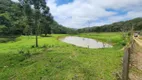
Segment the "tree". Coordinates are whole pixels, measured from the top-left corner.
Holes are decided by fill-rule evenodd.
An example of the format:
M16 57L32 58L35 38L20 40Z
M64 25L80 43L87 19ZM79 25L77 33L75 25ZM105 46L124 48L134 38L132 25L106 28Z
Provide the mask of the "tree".
M7 13L2 13L4 14L0 14L0 23L2 31L1 29L2 32L3 30L2 34L9 34L10 30L11 23L10 22L9 14Z
M42 10L43 12L46 7L46 1L44 0L29 0L30 4L34 6L35 14L35 26L36 30L35 28L36 32L35 30L36 36L36 47L38 47L38 36L39 32L38 34L39 30L38 32L39 28L40 20L40 13Z
M42 33L46 34L44 35L47 36L47 34L51 34L51 26L50 26L53 22L53 18L51 14L49 12L50 8L49 10L49 7L46 7L42 14L41 19L42 17L41 21Z
M29 17L31 13L32 12L28 12L32 10L29 10L31 6L33 6L34 12L34 21L35 27L36 41L36 47L38 47L38 37L39 31L40 27L39 29L40 21L40 16L42 15L40 15L42 11L44 11L46 8L46 1L44 0L19 0L19 1L23 7L24 9L24 13L25 11L26 17L27 15L29 20Z
M50 13L50 11L49 7L44 4L46 4L44 0L19 0L19 3L12 2L11 0L0 0L0 35L31 35L29 34L33 35L37 34L38 35L41 33L47 35L47 34L56 33L61 33L65 34L67 33L71 34L72 33L76 33L76 31L75 29L67 28L64 26L59 24L55 21ZM39 5L38 7L36 6Z

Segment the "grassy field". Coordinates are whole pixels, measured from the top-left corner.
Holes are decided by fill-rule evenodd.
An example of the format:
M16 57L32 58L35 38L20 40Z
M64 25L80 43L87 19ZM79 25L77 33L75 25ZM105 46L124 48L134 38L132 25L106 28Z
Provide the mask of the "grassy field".
M92 49L77 47L76 46L59 41L58 38L61 37L67 36L68 35L58 34L53 34L52 37L39 37L39 48L35 48L34 45L35 41L35 37L31 36L21 36L19 37L14 41L9 42L5 43L0 43L0 80L116 80L115 75L116 71L121 71L121 61L123 54L122 46L123 42L122 37L120 33L87 33L85 34L81 34L77 36L79 36L86 37L99 40L105 42L109 42L107 43L113 44L114 48L96 49Z

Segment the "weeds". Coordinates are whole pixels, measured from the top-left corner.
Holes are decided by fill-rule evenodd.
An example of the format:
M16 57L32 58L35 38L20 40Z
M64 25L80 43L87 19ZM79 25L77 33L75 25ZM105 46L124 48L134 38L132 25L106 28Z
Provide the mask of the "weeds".
M21 49L17 52L20 54L24 54L24 52L25 54L24 49Z
M32 45L31 48L35 48L35 45Z
M43 48L47 48L47 45L44 44L42 47Z
M32 57L31 56L30 50L26 50L22 49L17 52L22 55L26 58Z

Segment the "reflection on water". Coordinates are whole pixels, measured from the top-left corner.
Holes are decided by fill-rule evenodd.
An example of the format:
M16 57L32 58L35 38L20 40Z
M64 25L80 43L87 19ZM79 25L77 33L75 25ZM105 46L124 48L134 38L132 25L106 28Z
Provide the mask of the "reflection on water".
M94 40L94 39L85 38L81 37L70 36L60 39L61 41L71 44L82 47L93 48L100 48L113 47L109 44L108 44Z

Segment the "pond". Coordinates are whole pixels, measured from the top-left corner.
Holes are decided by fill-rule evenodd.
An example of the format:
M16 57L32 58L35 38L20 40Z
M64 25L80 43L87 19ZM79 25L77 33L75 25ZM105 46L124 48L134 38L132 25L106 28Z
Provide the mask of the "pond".
M80 47L93 48L105 48L112 47L112 45L105 43L92 39L80 37L72 36L67 36L69 37L61 38L60 40L66 43L72 44Z

